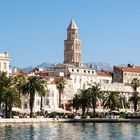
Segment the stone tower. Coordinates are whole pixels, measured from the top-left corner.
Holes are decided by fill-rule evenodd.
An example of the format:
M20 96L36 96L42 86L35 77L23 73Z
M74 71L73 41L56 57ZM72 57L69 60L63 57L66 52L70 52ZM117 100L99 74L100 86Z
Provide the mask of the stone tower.
M79 41L78 36L78 29L73 19L72 19L67 29L67 38L64 42L64 64L70 64L78 66L81 66L82 63L81 56L80 39Z

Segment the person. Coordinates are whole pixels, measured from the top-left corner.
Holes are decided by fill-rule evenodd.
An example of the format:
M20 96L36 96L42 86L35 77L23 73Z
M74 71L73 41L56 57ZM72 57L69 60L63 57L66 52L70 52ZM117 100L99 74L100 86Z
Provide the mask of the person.
M48 111L45 111L45 115L44 116L45 118L48 117Z

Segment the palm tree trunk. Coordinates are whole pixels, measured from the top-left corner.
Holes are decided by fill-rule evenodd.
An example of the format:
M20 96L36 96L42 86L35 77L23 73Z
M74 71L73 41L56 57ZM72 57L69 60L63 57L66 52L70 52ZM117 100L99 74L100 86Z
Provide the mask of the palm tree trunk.
M30 95L30 118L34 117L33 116L33 111L34 101L34 97L35 95L36 94L32 93L34 95L31 95L31 92Z
M42 103L43 99L42 98L43 98L41 94L41 99L40 105L40 109L42 112L42 107L43 107Z
M137 102L135 102L134 105L134 110L136 113L137 109Z
M84 116L85 112L85 107L82 107L82 116Z
M12 118L12 106L9 106L9 118Z
M7 100L6 98L5 105L5 118L9 117L8 116L8 109L7 104Z
M93 107L93 115L94 119L96 117L96 113L94 105Z
M59 90L59 108L61 108L61 90Z

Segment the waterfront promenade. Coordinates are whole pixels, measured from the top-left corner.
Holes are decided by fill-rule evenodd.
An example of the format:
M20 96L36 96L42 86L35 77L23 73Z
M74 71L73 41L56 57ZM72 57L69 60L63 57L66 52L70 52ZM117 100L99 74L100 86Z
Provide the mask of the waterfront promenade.
M20 124L33 123L117 123L122 122L120 123L131 122L140 122L140 119L127 119L119 118L115 119L117 118L112 119L108 118L97 118L81 119L60 119L54 118L56 119L50 118L19 118L5 119L1 118L0 121L0 125L3 124L7 125L8 124L18 124L22 123Z

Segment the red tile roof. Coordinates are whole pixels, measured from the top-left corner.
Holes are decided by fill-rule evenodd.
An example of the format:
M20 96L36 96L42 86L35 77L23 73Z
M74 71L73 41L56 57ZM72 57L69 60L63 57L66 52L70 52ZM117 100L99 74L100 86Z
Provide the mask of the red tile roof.
M130 72L140 73L140 66L130 66L132 67L124 66L114 66L117 68L123 71Z
M112 76L110 72L103 70L99 71L97 73L99 76L110 77Z

